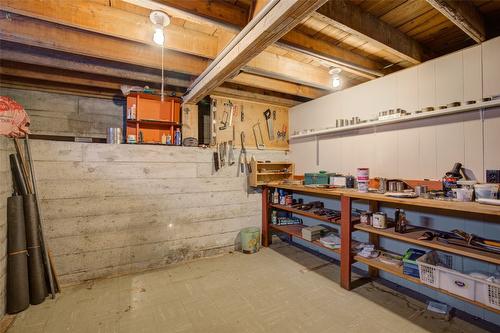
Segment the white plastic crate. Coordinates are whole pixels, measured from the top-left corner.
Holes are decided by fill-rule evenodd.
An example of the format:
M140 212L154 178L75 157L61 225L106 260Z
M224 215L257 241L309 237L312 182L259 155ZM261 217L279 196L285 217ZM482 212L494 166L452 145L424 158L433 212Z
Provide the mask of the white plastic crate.
M475 294L476 298L476 301L496 309L500 311L500 284L482 280L476 283L476 290Z
M436 251L431 251L416 260L419 270L420 281L425 284L438 288L440 288L440 275L439 270L440 266L445 267L451 269L452 265L452 257L448 255L435 252Z
M486 280L473 277L451 269L452 265L452 256L431 251L416 260L419 268L420 281L425 284L448 291L449 292L486 305L493 308L500 310L500 283L490 282Z

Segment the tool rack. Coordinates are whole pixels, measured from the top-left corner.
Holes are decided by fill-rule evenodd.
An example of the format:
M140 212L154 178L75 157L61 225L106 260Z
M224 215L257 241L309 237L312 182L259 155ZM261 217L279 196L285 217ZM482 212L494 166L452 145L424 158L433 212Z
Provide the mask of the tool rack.
M473 304L498 314L499 310L441 289L424 284L417 278L403 274L403 267L396 267L381 262L375 259L370 259L355 255L351 252L352 231L362 231L368 233L370 242L379 248L379 237L385 237L420 246L479 260L500 266L500 255L450 244L445 244L434 241L417 240L418 236L425 228L402 234L394 232L394 228L378 229L358 223L359 219L354 219L352 215L352 201L361 200L368 202L371 212L379 211L380 203L390 206L417 207L427 211L437 212L450 215L457 214L487 219L500 224L500 207L484 205L474 202L458 202L416 198L411 199L387 197L381 194L369 193L363 193L350 189L324 189L312 188L301 185L279 185L271 187L264 187L262 191L262 244L265 248L270 245L272 232L284 233L292 237L301 238L301 225L282 226L269 224L270 209L274 209L286 211L330 223L326 218L286 206L271 204L270 199L271 188L283 189L290 192L299 193L328 198L340 199L341 205L341 249L332 249L322 246L319 241L311 242L315 245L325 248L340 255L341 278L340 283L343 288L348 290L352 289L351 278L352 263L359 262L366 264L369 268L368 275L373 278L377 278L379 270L395 275L399 277Z

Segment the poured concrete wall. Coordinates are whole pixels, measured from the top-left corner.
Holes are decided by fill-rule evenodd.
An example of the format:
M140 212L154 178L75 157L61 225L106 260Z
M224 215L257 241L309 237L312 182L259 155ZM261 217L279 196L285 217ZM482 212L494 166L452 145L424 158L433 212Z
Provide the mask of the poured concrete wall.
M118 98L115 100L45 92L31 90L7 88L2 87L0 90L0 95L9 96L24 106L31 119L31 124L30 128L33 134L67 136L78 136L102 138L106 138L106 129L109 127L123 127L123 112L122 99Z
M238 177L237 165L214 172L212 160L213 152L209 149L177 147L90 144L33 140L32 147L39 186L48 243L54 256L57 271L63 284L76 283L86 280L165 266L175 262L232 251L237 243L239 231L244 227L261 225L261 195L253 191L247 192L246 177ZM258 159L277 160L287 159L283 152L254 152Z

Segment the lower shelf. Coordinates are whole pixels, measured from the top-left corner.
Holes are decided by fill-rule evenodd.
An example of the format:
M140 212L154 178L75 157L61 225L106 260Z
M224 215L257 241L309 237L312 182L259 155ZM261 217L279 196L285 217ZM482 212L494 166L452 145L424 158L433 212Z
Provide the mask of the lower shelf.
M395 266L387 264L381 262L376 259L370 259L359 256L354 256L354 260L365 264L369 266L389 273L399 277L407 280L416 284L422 285L429 288L440 292L441 293L454 297L463 301L468 302L480 307L496 313L500 313L500 310L490 307L482 303L477 302L460 296L439 288L436 288L421 282L419 278L407 275L403 273L403 266Z
M298 238L303 240L307 242L323 248L338 254L340 254L340 248L338 249L332 249L323 245L319 240L312 241L312 242L307 240L302 237L302 229L306 227L308 227L304 225L269 225L270 230L273 231L273 230L279 232L287 234L290 236Z

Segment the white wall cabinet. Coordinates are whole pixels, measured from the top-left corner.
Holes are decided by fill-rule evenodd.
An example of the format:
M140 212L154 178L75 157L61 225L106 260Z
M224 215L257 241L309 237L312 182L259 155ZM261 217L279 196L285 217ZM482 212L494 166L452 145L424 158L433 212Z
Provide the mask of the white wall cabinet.
M481 45L477 45L463 50L463 95L464 93L463 100L464 102L469 101L477 101L481 100L482 96L482 86L481 49Z
M437 103L436 102L436 91L435 68L435 61L429 61L421 64L417 67L418 77L418 108L421 109L425 107L435 107Z
M413 112L419 109L418 98L418 91L417 87L418 83L418 67L414 67L397 72L394 74L396 82L396 103L397 107L401 108L409 112Z
M436 106L446 105L453 102L461 102L463 99L464 79L463 72L463 56L462 52L457 52L441 57L435 60L435 71L436 93Z
M500 94L500 37L487 41L481 44L482 48L483 81L483 97L488 97L495 96Z

